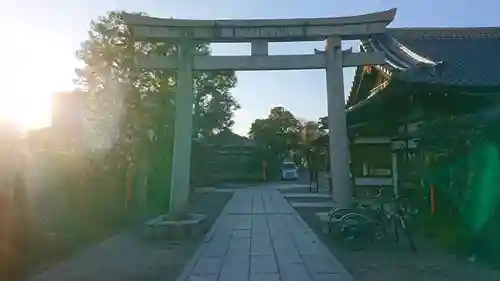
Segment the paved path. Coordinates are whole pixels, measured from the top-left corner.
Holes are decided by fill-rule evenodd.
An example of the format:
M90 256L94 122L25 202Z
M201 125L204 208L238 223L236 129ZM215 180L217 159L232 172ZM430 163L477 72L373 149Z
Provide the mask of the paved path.
M320 241L308 226L288 203L276 188L269 186L259 188L236 191L233 197L226 206L223 212L177 280L182 281L322 281L353 281L352 277Z

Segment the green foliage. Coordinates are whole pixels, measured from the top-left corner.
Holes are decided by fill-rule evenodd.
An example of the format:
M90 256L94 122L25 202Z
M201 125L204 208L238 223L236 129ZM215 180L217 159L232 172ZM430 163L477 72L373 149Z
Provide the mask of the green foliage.
M465 154L478 143L482 142L486 137L486 126L479 120L470 116L454 116L452 115L425 122L419 130L421 136L418 147L420 155L426 155L427 165L441 164L451 161L455 161L456 157L461 156Z
M263 119L258 119L253 122L249 134L250 138L254 140L258 148L261 155L269 161L269 167L277 167L281 161L291 153L297 163L304 161L308 161L308 154L312 149L314 141L319 137L325 134L317 122L311 121L300 122L291 112L281 107L276 107L271 109L267 118Z
M311 121L307 121L302 124L301 133L301 142L306 146L311 147L313 144L314 140L315 140L321 136L324 135L324 130L323 132L320 128L320 124L317 123L319 122Z
M88 125L91 130L89 134L93 148L113 149L114 153L121 154L120 163L126 162L131 166L136 166L143 162L152 164L156 177L151 180L164 191L169 182L169 174L171 163L175 106L176 72L169 70L150 70L138 69L133 66L133 60L139 56L152 54L172 56L176 56L177 48L174 42L134 42L127 26L123 23L122 12L113 11L91 22L88 39L82 43L76 54L84 65L76 70L76 82L80 89L88 95ZM222 71L220 72L197 72L194 76L194 123L193 136L197 138L209 136L225 129L230 129L234 123L232 119L234 111L240 106L230 93L237 81L233 71ZM200 55L210 55L209 45L198 44L195 51Z
M289 151L297 145L299 139L300 127L300 123L292 113L282 107L276 107L271 109L269 116L265 119L257 119L252 123L249 134L250 138L254 140L257 145L261 150L261 152L267 155L282 159L287 156Z
M423 177L427 185L433 183L437 189L436 203L438 210L435 214L430 214L428 205L420 209L425 211L420 214L422 230L426 235L434 237L439 244L447 248L464 251L471 251L471 244L476 239L477 233L472 228L468 219L470 214L474 214L477 208L485 208L487 206L473 205L479 194L487 191L484 187L478 185L480 178L470 176L481 171L486 167L485 158L477 162L471 161L474 152L488 140L498 139L494 123L485 121L484 114L474 114L476 115L448 116L426 122L419 129L417 134L421 136L416 156L411 163L410 170L417 170L419 175ZM475 197L471 194L475 192Z
M319 156L319 152L316 147L316 141L321 137L326 135L326 133L321 127L320 122L310 121L306 121L301 124L300 139L298 146L297 153L298 158L304 159L307 163L308 167L316 165L311 162L315 162Z

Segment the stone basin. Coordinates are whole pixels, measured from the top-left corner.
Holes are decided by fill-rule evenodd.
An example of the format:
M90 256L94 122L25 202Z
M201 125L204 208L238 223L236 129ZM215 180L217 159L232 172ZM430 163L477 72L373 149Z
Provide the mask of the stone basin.
M144 223L144 233L145 238L165 239L172 240L181 240L193 237L201 233L202 233L202 223L207 216L204 214L189 213L180 219L176 218L171 218L168 213L160 215L149 220Z

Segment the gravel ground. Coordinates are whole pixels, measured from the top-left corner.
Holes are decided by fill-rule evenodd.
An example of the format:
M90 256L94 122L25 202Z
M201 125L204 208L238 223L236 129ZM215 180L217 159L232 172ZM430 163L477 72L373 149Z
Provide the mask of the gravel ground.
M302 217L317 234L323 242L339 260L351 273L357 281L463 281L468 281L472 280L485 281L500 280L500 270L496 270L477 262L470 262L464 257L459 257L438 249L429 243L416 238L418 253L413 253L403 242L399 245L388 241L377 241L365 250L361 251L351 251L341 248L338 241L322 234L319 221L314 215L315 210L303 209L296 209Z
M500 265L495 269L478 261L472 262L465 257L449 253L421 238L415 239L418 252L413 254L403 240L400 245L387 241L377 241L365 250L361 251L350 251L342 248L339 242L332 237L326 236L321 233L321 226L318 219L314 214L319 210L298 208L296 210L315 232L329 249L350 272L357 281L468 281L472 280L483 281L500 280ZM282 193L309 193L308 188L281 189ZM307 175L302 174L299 183L308 183ZM296 201L298 199L290 199Z
M175 244L164 241L149 241L141 237L137 230L117 235L84 252L78 254L72 258L48 270L29 279L31 281L142 281L175 280L196 250L202 240L203 235ZM208 231L216 220L223 208L232 197L232 193L211 193L207 194L199 194L191 207L191 212L207 214L202 226L204 230Z

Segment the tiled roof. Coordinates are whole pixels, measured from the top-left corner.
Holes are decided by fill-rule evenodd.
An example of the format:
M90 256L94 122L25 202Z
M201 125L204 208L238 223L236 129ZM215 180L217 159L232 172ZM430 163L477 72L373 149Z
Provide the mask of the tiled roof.
M207 143L214 144L216 144L226 146L250 146L254 145L253 141L246 137L236 134L229 130L225 130L215 135L213 135L207 139Z
M361 48L364 52L374 50L386 52L386 64L378 68L389 74L409 82L455 86L492 87L500 87L500 28L404 28L400 29L389 29L386 34L362 41Z

